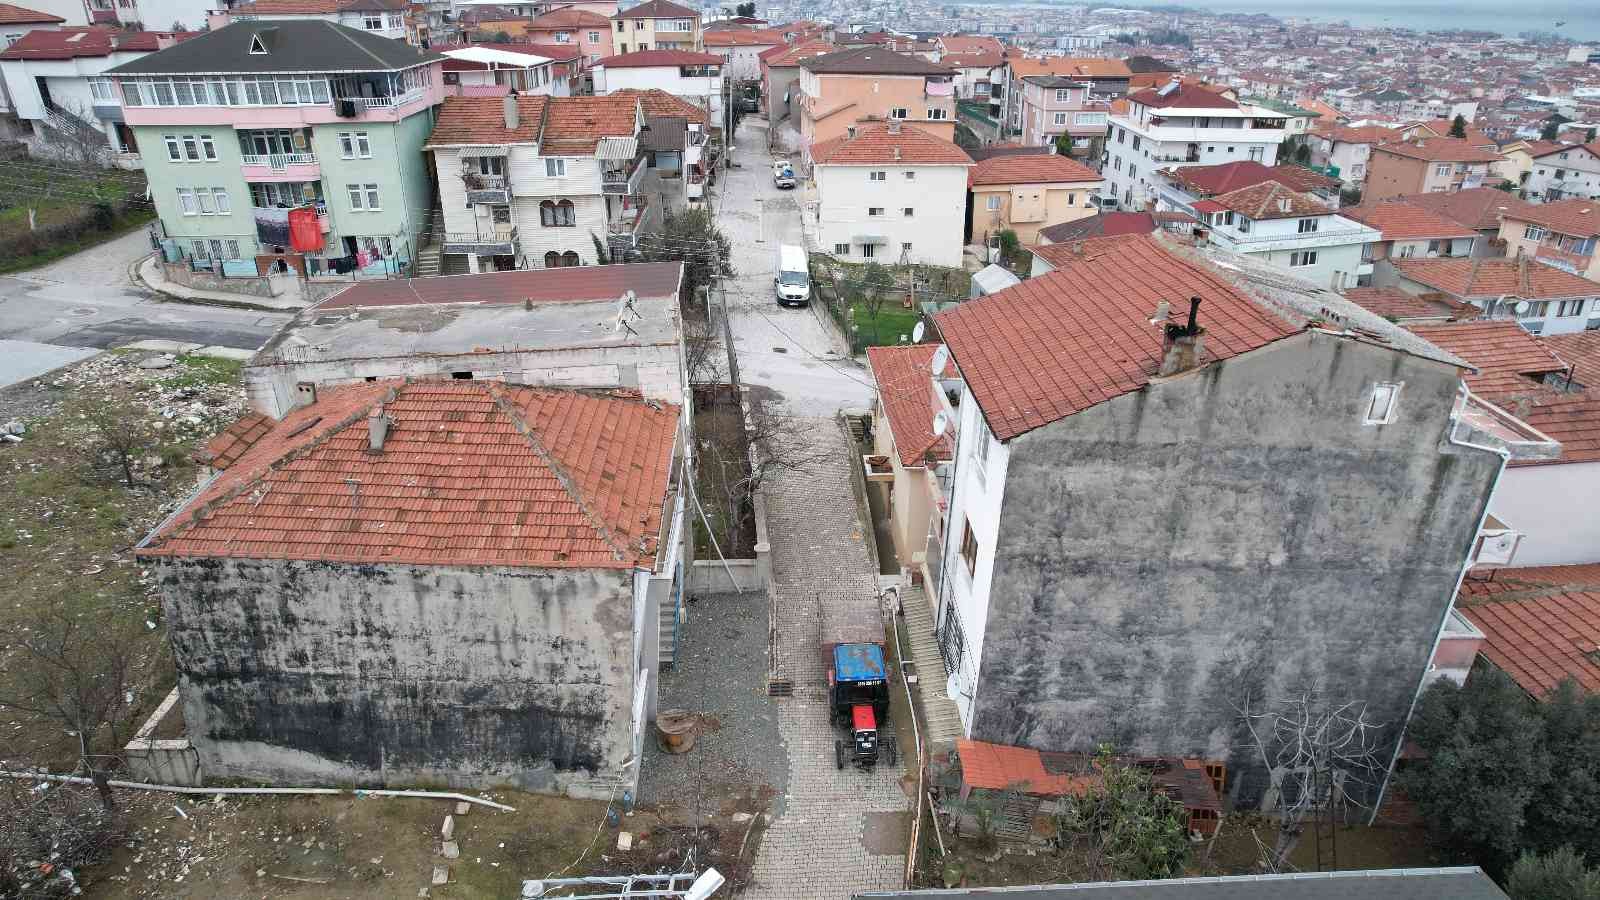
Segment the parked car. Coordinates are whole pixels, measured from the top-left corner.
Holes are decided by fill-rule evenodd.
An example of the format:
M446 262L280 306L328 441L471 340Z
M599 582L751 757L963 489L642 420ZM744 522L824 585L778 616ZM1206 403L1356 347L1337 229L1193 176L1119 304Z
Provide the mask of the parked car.
M774 160L773 170L774 185L781 189L792 189L797 185L792 164L786 159Z

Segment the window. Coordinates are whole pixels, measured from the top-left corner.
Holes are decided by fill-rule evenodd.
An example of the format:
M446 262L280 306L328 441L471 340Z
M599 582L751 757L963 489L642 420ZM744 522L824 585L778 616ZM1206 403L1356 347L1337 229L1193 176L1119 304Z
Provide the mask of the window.
M202 135L200 138L201 147L204 158L209 161L214 161L218 159L217 153L213 139L210 135Z
M199 211L200 215L215 215L215 209L212 194L208 189L201 188L196 190L196 197L198 201Z
M1131 144L1131 148L1136 151L1140 149L1141 143L1141 136L1135 135L1132 140Z
M1382 425L1392 423L1395 417L1398 396L1402 383L1376 383L1372 388L1364 421L1365 425Z
M89 78L89 85L94 104L118 103L118 98L112 80L104 77Z
M24 36L24 32L15 32L13 33L8 33L4 35L4 46L9 47Z
M836 243L834 246L834 254L838 256L849 256L850 244L846 243Z
M1077 194L1070 192L1067 195L1067 206L1075 206L1076 202Z
M595 43L600 42L601 38L599 31L589 31L587 35L588 42Z
M947 110L940 108L928 108L926 117L930 120L944 120L947 115Z
M1544 237L1545 233L1544 229L1535 225L1526 225L1524 232L1524 238L1530 240L1540 240Z
M867 213L869 217L880 217L884 215L884 208L880 207L869 207Z
M371 158L371 150L368 132L340 132L338 136L341 152L342 159Z
M1053 123L1058 126L1065 126L1067 123L1067 113L1063 112L1056 112L1053 117Z
M1123 128L1119 127L1117 130L1117 139L1118 143L1124 143L1126 133Z
M898 107L890 109L890 117L896 119L904 119L908 118L908 112L906 108L902 107Z
M399 13L389 13L387 17L387 24L390 29L398 29L404 27L404 23L403 14Z
M1451 166L1447 164L1441 164L1435 166L1435 174L1438 176L1447 176L1451 174Z
M364 29L370 31L382 30L384 27L384 20L382 14L365 14L363 24Z
M1584 299L1571 299L1558 302L1556 317L1567 317L1576 316L1582 313L1585 303Z
M863 244L861 250L861 256L865 259L870 259L876 257L876 245L868 243L869 244Z
M1543 319L1548 313L1549 301L1530 301L1526 311L1520 314L1520 318L1531 319Z
M1088 125L1103 125L1106 121L1106 113L1076 113L1074 116L1074 123L1081 126Z
M1069 89L1055 89L1055 101L1061 103L1066 103L1071 101L1071 93Z
M563 199L559 201L544 200L540 203L540 213L541 225L548 227L562 227L575 226L575 209L571 201Z
M1237 228L1240 233L1250 233L1252 225L1252 220L1240 214L1237 220Z
M916 176L916 172L909 170L903 173L905 181L911 181L915 180Z
M913 245L911 242L903 242L901 245L902 253L910 253L912 249Z
M882 171L869 171L869 181L878 182L882 182L886 180L886 172Z
M1297 251L1290 254L1290 267L1305 267L1315 265L1317 261L1317 251Z
M1317 219L1312 218L1310 219L1300 219L1298 222L1298 233L1303 234L1314 233L1318 231L1319 223Z
M374 184L364 184L367 204L366 208L370 211L375 211L380 209L378 185Z
M182 157L179 141L176 135L165 135L164 139L169 157L170 161L181 161Z
M546 158L545 163L547 177L564 177L566 174L566 160L559 158Z
M364 209L364 197L361 185L353 184L347 184L347 193L351 210L360 211Z
M566 44L571 42L571 34L568 32L558 32L554 34L554 42L558 44Z
M217 215L227 215L231 213L231 201L225 188L212 188L211 193L213 197Z
M184 135L182 139L185 154L185 158L190 161L197 161L201 159L198 141L193 135Z
M963 523L963 534L960 552L970 576L975 575L976 558L978 554L978 546L971 523L968 521Z
M503 175L505 170L506 157L498 156L481 156L475 158L475 167L479 175Z
M1115 170L1120 172L1122 169L1122 161L1119 155L1113 161Z
M183 216L190 216L197 215L199 211L195 194L193 190L188 188L178 188L177 192L181 211Z
M907 208L903 208L903 217L910 218L914 217L914 208L910 207L905 207Z

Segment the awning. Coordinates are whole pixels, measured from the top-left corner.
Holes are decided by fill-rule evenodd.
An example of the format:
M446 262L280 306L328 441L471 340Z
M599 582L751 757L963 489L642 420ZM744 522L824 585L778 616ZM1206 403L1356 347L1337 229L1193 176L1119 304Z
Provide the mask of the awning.
M618 137L603 137L599 140L595 153L598 159L625 160L634 158L638 151L638 139L630 137L626 138Z
M461 145L457 148L460 156L465 157L481 157L508 156L509 150L508 145Z
M854 234L851 239L852 243L864 245L877 244L887 244L888 240L885 236L876 234Z

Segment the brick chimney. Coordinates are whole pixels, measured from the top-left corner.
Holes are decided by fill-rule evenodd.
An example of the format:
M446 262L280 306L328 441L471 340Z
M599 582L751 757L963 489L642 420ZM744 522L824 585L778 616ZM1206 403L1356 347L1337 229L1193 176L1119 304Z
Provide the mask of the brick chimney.
M504 126L507 131L515 131L519 125L519 116L518 99L514 92L503 97L503 108Z
M1179 374L1197 367L1203 350L1203 336L1206 330L1197 323L1197 314L1202 301L1199 296L1190 298L1190 309L1186 324L1166 323L1163 328L1163 359L1158 374L1163 377Z
M369 452L376 454L381 452L384 446L386 438L392 424L392 419L385 413L382 403L373 408L368 417L369 443Z

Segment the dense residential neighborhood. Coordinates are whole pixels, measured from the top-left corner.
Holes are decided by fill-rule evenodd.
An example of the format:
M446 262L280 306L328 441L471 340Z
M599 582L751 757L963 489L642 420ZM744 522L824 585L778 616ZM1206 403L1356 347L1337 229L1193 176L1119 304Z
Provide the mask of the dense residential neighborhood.
M792 900L926 896L1594 899L1600 855L1600 25L1587 9L1550 24L1427 1L1416 9L1237 12L1054 5L566 0L47 0L0 9L0 688L0 897L553 897Z

